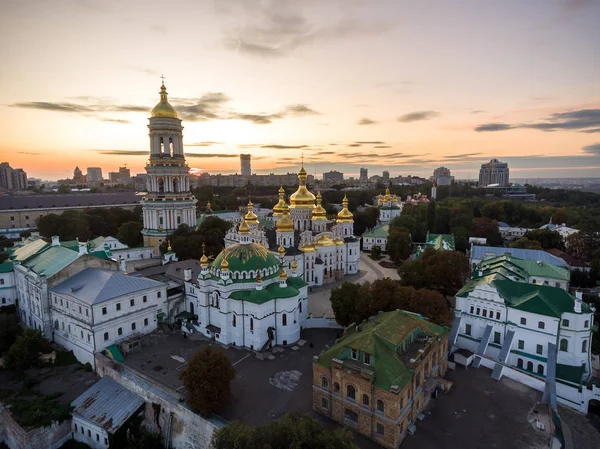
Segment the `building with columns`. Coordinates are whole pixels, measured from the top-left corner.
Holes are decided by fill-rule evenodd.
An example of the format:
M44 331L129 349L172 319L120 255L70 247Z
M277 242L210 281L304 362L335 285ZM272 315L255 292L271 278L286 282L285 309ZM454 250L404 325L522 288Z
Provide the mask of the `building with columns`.
M193 228L196 226L196 200L190 190L190 180L189 167L186 162L183 150L183 139L182 132L183 128L175 110L169 103L166 87L163 82L160 91L160 101L152 110L148 125L150 140L150 158L146 166L146 171L148 176L147 193L142 201L144 246L154 246L156 255L159 254L159 245L183 223Z
M354 236L353 215L348 209L348 200L344 197L342 209L334 219L329 219L323 206L320 192L316 196L307 188L307 173L302 165L298 175L298 189L290 197L288 206L283 188L279 188L279 201L273 208L271 220L259 220L254 212L252 203L248 204L248 213L242 218L249 227L250 241L264 246L283 259L284 265L288 270L296 263L298 267L298 275L309 285L323 285L360 271L360 240ZM239 243L242 238L240 231L235 227L227 233L225 240L226 247Z

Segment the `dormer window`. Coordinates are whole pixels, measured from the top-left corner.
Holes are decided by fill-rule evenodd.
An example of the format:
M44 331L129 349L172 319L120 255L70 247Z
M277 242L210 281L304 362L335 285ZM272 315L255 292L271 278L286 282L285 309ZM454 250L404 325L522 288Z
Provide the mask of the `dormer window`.
M357 360L358 358L358 351L354 349L352 349L351 353L351 357L353 360Z

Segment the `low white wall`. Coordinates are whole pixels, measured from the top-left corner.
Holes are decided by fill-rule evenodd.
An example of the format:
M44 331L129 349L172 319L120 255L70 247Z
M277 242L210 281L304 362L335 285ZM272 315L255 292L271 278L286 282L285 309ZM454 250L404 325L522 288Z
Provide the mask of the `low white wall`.
M319 328L340 329L344 329L334 318L318 317L314 317L310 316L304 321L303 326L305 328Z

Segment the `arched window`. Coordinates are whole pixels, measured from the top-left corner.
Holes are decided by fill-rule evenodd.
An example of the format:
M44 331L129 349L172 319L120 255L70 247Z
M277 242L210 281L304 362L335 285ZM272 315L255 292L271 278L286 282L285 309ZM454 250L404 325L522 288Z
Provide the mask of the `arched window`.
M300 300L299 304L299 308L298 306L299 312L300 313L302 313L302 304Z
M232 326L235 327L236 327L236 317L235 313L232 317Z
M54 328L58 330L59 328L59 321L57 320L55 320L54 326L56 327Z
M352 400L355 400L356 398L356 392L355 388L351 385L348 385L347 388L347 397Z
M562 351L567 352L568 350L568 340L566 339L561 339L559 345L559 350Z
M178 179L176 178L174 178L172 183L173 185L173 191L174 193L178 193Z
M339 383L335 382L334 385L334 393L339 393L340 388Z
M252 333L254 329L253 322L253 318L250 318L250 330Z
M528 363L527 361L527 370L529 371L533 371L533 364L530 360Z
M586 353L587 351L587 340L583 340L582 343L582 353Z
M382 413L384 412L384 404L382 400L377 400L376 406L377 410L378 411Z
M369 407L369 399L368 395L364 394L363 395L362 400L363 406L367 407L368 405Z
M563 319L562 324L563 327L569 327L570 322L569 321L568 319Z
M283 326L287 326L287 316L288 315L284 314L282 316L282 324Z
M537 371L538 374L543 375L544 375L544 366L542 364L538 364Z
M174 145L173 138L171 137L169 137L169 150L170 156L173 156L174 154Z
M160 156L161 154L161 157L164 152L164 141L163 137L160 137L160 139L159 143L160 143L159 150Z
M517 367L519 368L523 368L524 364L523 363L523 359L519 358L517 361Z
M541 322L538 322L538 328L541 329L545 329L545 323L543 321L539 321Z
M158 192L160 193L164 193L164 182L163 178L158 178L157 183L158 181Z
M328 389L329 385L328 379L325 377L323 377L322 380L322 388L327 389Z

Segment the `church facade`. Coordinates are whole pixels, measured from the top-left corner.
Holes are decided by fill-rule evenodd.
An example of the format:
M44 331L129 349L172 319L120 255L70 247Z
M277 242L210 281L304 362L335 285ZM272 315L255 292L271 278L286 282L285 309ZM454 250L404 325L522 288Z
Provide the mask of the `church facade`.
M270 252L281 258L285 267L289 270L296 264L298 276L310 286L318 286L339 280L346 276L360 272L360 239L354 236L354 216L348 209L348 199L344 197L342 210L338 213L335 220L327 218L320 193L316 196L310 192L306 185L307 173L302 165L298 175L299 185L297 191L290 196L288 205L285 199L285 193L281 187L279 191L279 201L273 208L272 220L263 225L259 221L252 208L252 202L248 206L248 213L244 215L243 220L249 228L250 241L269 248ZM226 247L237 244L242 240L242 234L235 227L226 235L225 242Z
M145 169L148 175L147 188L147 193L142 201L144 247L155 247L155 255L159 256L159 247L168 236L177 229L180 224L185 224L193 228L196 224L196 200L190 189L190 182L189 167L186 162L183 150L183 127L175 109L170 105L166 88L163 82L160 91L160 101L152 110L149 120L150 157Z

